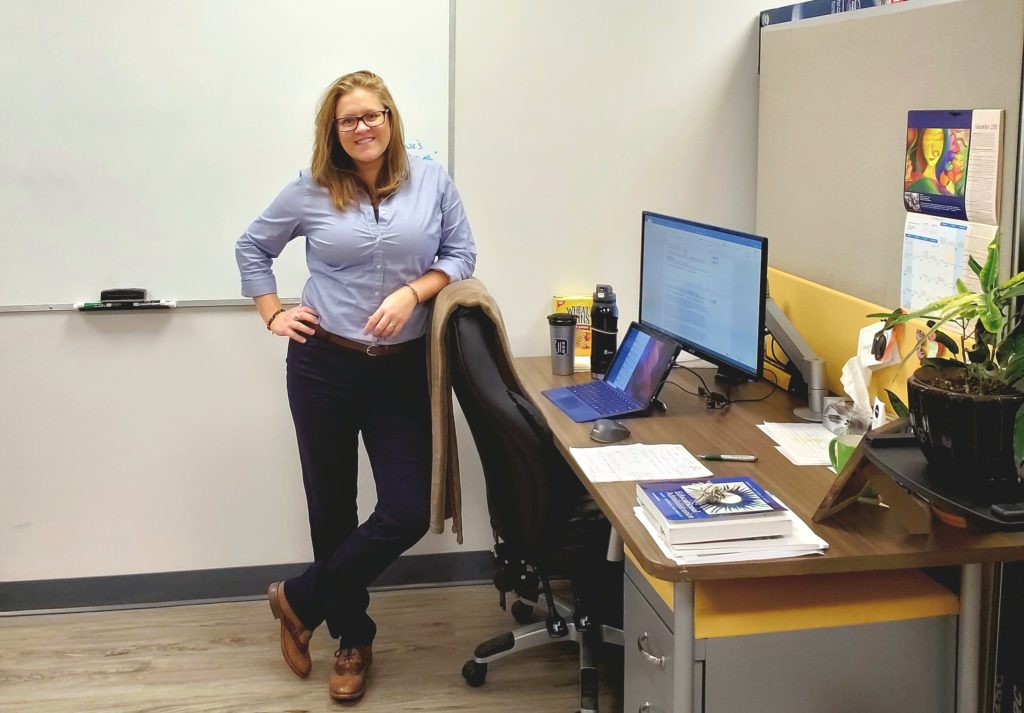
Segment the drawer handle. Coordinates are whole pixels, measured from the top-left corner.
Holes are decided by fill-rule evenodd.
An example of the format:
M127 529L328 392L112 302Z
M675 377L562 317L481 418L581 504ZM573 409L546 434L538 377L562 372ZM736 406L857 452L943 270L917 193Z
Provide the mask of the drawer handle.
M638 708L638 713L650 713L651 707L649 702L645 702Z
M658 657L649 652L646 647L649 635L648 632L645 632L637 638L637 646L639 651L648 662L660 667L665 665L665 657L663 656Z

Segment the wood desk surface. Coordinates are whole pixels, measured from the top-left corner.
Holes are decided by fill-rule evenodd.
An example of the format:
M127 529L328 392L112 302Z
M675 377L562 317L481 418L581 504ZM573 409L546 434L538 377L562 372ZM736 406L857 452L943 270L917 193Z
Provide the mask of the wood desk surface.
M589 379L589 372L566 377L551 374L549 357L516 358L516 367L526 389L554 432L557 445L648 574L663 580L727 579L835 572L910 568L1024 559L1024 532L983 534L967 532L936 522L930 535L907 535L894 515L886 508L858 503L822 523L812 523L811 517L836 476L824 466L795 466L776 450L773 442L755 426L764 422L797 422L791 409L801 404L780 390L761 403L736 403L724 411L706 410L703 400L667 384L660 394L669 409L643 418L623 419L632 434L618 445L634 443L680 443L692 453L750 453L759 456L756 463L714 462L706 464L715 475L750 475L779 498L831 545L824 555L742 563L679 566L662 554L661 550L634 515L635 483L589 483L571 456L568 448L598 446L589 438L590 424L575 424L541 394L542 390ZM766 393L767 381L735 388L733 398L756 398ZM695 392L698 385L696 377L677 368L669 379Z

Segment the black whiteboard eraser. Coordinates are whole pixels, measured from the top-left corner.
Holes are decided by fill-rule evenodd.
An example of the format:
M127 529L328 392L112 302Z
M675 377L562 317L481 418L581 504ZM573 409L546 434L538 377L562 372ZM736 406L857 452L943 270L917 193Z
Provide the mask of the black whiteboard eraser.
M112 288L112 289L101 290L100 301L129 300L146 300L147 289L142 288Z

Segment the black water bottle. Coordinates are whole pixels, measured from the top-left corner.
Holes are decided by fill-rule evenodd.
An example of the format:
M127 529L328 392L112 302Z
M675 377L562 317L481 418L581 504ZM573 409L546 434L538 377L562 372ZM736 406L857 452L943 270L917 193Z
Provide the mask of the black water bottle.
M598 284L593 295L593 304L591 310L592 345L591 354L591 373L593 379L604 379L617 345L617 331L618 309L614 291L611 285Z

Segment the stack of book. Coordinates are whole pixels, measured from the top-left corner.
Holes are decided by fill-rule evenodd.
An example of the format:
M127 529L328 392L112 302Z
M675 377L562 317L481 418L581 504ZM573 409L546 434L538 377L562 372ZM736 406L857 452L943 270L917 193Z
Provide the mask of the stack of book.
M821 553L828 547L827 543L815 535L803 521L749 477L735 476L693 481L662 481L637 484L637 516L668 556L680 563L706 563L778 558Z

